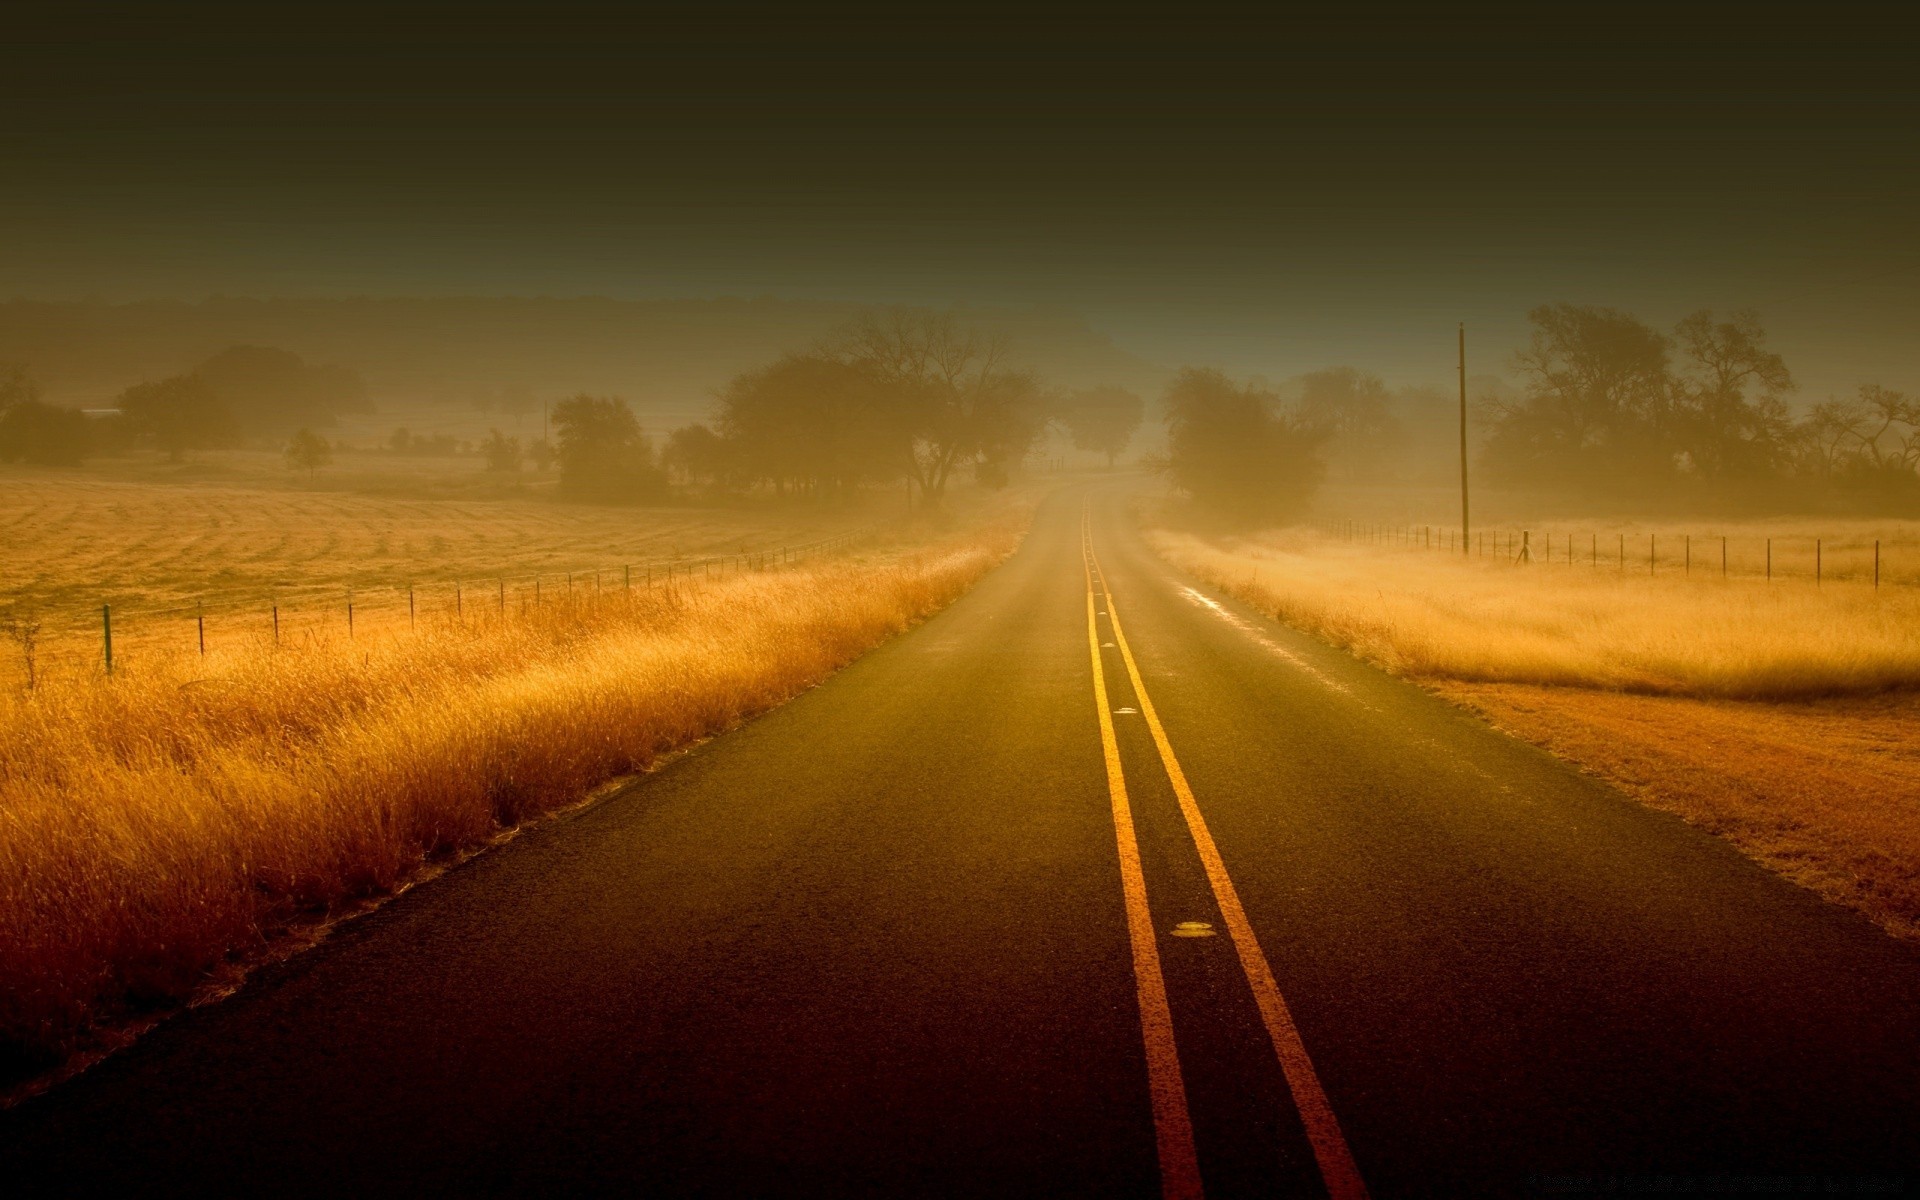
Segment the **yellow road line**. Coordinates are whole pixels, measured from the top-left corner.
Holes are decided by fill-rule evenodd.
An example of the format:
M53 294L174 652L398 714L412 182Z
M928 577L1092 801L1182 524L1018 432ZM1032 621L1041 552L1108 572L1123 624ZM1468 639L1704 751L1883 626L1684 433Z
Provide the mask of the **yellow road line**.
M1332 1200L1365 1200L1367 1192L1348 1145L1230 877L1151 700L1125 637L1115 603L1091 547L1090 532L1087 553L1105 600L1109 623L1146 721L1178 801L1311 1144L1321 1175Z
M1091 565L1083 562L1087 570L1087 614L1094 689L1116 835L1155 1129L1163 1196L1170 1200L1203 1196L1190 1116L1175 1040L1172 1017L1146 893L1145 881L1112 718L1100 648Z

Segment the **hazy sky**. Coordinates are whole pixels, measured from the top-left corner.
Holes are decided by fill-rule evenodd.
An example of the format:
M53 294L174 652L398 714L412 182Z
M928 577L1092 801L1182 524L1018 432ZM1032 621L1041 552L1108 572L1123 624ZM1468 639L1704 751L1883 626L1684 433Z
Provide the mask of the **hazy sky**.
M56 298L395 293L820 296L888 301L1058 304L1075 308L1140 354L1279 375L1344 360L1402 379L1446 378L1455 320L1469 321L1480 366L1498 367L1519 340L1528 306L1561 299L1622 305L1666 324L1695 306L1759 307L1811 393L1874 378L1920 391L1919 45L1890 5L1548 5L1499 23L1440 5L1413 15L1343 3L1337 25L1289 5L1047 17L1023 8L922 4L841 16L798 4L781 13L709 4L690 17L653 5L470 7L71 5L9 14L0 69L0 295Z

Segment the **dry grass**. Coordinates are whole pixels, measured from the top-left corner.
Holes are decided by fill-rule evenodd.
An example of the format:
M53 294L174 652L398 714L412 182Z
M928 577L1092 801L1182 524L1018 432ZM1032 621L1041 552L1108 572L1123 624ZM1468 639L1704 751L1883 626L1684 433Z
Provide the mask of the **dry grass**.
M524 497L488 500L398 498L303 490L289 482L158 484L0 466L0 517L7 530L7 553L0 557L0 614L38 621L43 660L100 666L102 604L112 604L117 661L197 649L203 610L208 644L218 650L273 635L272 606L278 602L283 638L345 632L348 589L354 596L357 634L408 624L408 585L415 585L417 611L452 610L457 580L470 600L495 602L504 576L509 608L533 597L535 575L544 575L543 593L565 591L568 572L581 590L592 590L595 569L613 587L623 564L657 563L810 543L873 522L877 508L810 506L724 510L681 508L640 509L566 504ZM0 645L0 684L23 673L19 645ZM875 505L896 510L890 495Z
M285 931L401 885L428 864L481 844L515 823L579 800L594 787L782 701L950 601L1013 547L1021 523L1016 515L948 542L649 590L555 598L526 612L437 614L411 635L357 643L336 635L276 649L256 641L198 656L157 656L109 681L77 671L0 695L0 1050L11 1050L16 1070L67 1053L103 1023L181 1001Z
M1350 543L1296 530L1252 538L1211 539L1162 530L1152 535L1157 549L1177 565L1229 588L1271 614L1387 668L1417 678L1575 686L1655 694L1774 699L1856 694L1920 685L1920 589L1845 581L1816 588L1810 579L1775 582L1670 573L1660 577L1562 562L1521 567L1499 560Z
M1756 860L1905 936L1920 936L1920 690L1920 590L1851 580L1816 588L1810 579L1785 580L1624 573L1579 562L1523 566L1285 531L1248 538L1207 538L1159 528L1149 535L1163 556L1282 620L1428 687L1657 806L1727 838ZM1871 545L1872 531L1857 529L1831 535Z

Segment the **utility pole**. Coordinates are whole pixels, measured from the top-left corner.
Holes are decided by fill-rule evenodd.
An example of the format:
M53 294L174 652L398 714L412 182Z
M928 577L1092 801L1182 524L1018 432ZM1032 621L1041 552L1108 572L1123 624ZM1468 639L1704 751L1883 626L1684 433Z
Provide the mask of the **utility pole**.
M1460 455L1460 474L1462 517L1462 544L1464 553L1470 530L1469 511L1468 470L1467 395L1465 351L1464 322L1460 322L1458 340Z

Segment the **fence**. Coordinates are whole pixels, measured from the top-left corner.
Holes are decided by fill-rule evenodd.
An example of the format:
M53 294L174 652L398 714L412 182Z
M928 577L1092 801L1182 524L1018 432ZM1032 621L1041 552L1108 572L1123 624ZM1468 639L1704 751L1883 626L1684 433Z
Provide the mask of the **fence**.
M1475 531L1466 546L1457 527L1325 519L1315 522L1316 531L1331 539L1392 549L1436 551L1479 560L1541 566L1562 565L1672 579L1747 579L1766 582L1804 580L1818 586L1842 582L1881 586L1920 584L1920 541L1846 536L1742 534L1638 533L1500 528Z
M126 664L129 650L206 655L244 640L276 646L295 641L308 643L327 638L365 639L411 629L427 617L461 619L484 614L504 619L537 606L664 588L777 569L839 553L872 540L885 526L878 523L817 541L771 549L696 557L676 557L579 569L462 577L368 586L313 584L274 588L263 594L225 594L183 605L147 606L106 601L87 609L66 605L36 611L18 603L0 626L9 634L14 653L9 656L29 683L44 668L90 661L107 676Z

